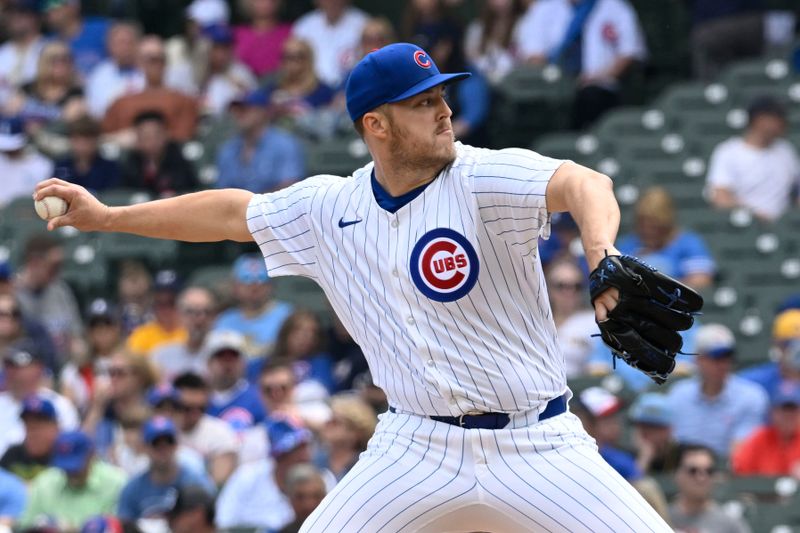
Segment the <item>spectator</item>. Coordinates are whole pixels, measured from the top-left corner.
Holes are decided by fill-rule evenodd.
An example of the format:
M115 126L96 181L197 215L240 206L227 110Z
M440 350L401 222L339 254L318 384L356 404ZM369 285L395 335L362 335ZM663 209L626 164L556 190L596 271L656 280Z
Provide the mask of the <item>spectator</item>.
M239 99L257 88L258 82L246 65L237 60L233 52L234 37L231 29L225 26L211 26L205 33L211 43L209 54L207 71L200 81L201 95L205 112L214 115L223 115L234 100Z
M59 427L63 432L78 428L79 418L76 409L66 398L46 387L43 366L31 342L20 342L3 352L3 364L6 390L0 393L0 453L4 453L9 447L25 441L25 426L21 417L24 400L34 395L47 400L53 404L56 412Z
M178 376L174 381L174 385L178 392L178 413L176 419L179 432L179 442L200 454L204 459L207 470L215 484L221 488L237 466L239 443L234 432L229 425L219 418L206 414L210 401L210 390L208 384L198 375L189 373Z
M109 379L96 379L91 402L83 423L83 430L95 437L95 442L101 456L108 457L114 441L121 432L121 420L136 411L146 409L145 394L156 382L156 376L152 367L146 358L120 351L111 357L107 370Z
M176 301L181 285L176 273L171 270L161 270L155 276L153 303L154 319L134 329L127 340L127 348L137 354L150 355L153 350L168 343L177 342L186 342L188 333L181 323Z
M411 41L428 51L432 60L446 72L457 72L470 71L472 76L453 86L448 101L453 113L452 126L455 137L464 143L479 146L486 143L484 127L488 115L491 97L488 84L483 75L471 65L467 65L462 48L463 34L460 24L446 15L444 0L422 0L409 3L409 18Z
M759 56L764 46L765 36L764 25L763 0L731 0L724 2L713 0L690 0L692 24L692 30L690 38L694 75L704 81L710 81L717 77L725 65L737 59Z
M60 242L50 235L42 233L31 236L24 246L21 269L17 275L15 286L20 305L24 314L37 317L44 325L54 342L57 352L62 359L69 353L73 339L83 338L83 325L77 303L72 291L60 275L64 257L64 250Z
M245 339L241 334L234 331L218 330L211 333L207 340L208 374L212 393L207 413L225 421L238 433L262 421L266 414L255 389L245 378Z
M697 290L708 287L712 282L716 268L714 261L701 237L694 232L678 229L675 208L671 195L664 187L651 187L643 192L636 205L635 214L635 233L624 237L618 241L617 245L620 252L637 256L662 272L676 278Z
M217 155L218 178L216 184L218 188L242 188L258 193L268 192L281 189L303 178L305 174L305 164L302 146L296 138L287 132L271 125L267 106L269 102L269 94L263 90L256 90L239 100L235 100L231 105L230 110L237 124L238 134L223 144Z
M135 93L140 91L144 88L145 82L143 73L137 66L137 51L141 37L141 29L136 23L128 21L118 21L109 29L107 41L109 56L92 69L86 81L86 91L88 110L95 119L101 119L112 102L121 96Z
M633 425L633 442L636 453L636 463L638 467L645 475L674 473L676 469L679 451L679 445L673 438L671 429L673 414L666 396L658 393L646 393L639 396L629 411L629 418Z
M122 318L123 335L127 336L136 328L152 319L153 295L153 280L148 270L141 262L134 260L127 260L122 262L119 272L117 292Z
M156 197L168 197L197 189L198 183L194 168L184 157L180 145L169 139L166 116L159 111L143 111L134 118L134 127L136 139L134 147L123 167L123 186L134 189L144 190Z
M147 401L154 416L163 416L169 418L175 423L180 404L180 396L177 389L169 382L161 382L152 387L147 393Z
M261 77L277 70L284 41L290 36L292 30L291 25L283 23L279 20L279 15L282 4L282 0L247 0L245 4L245 14L249 24L234 27L235 51L236 57L249 68L256 76Z
M87 520L80 529L80 533L140 533L139 528L134 524L127 523L123 524L119 519L112 515L98 515Z
M293 30L294 35L309 42L314 50L315 68L319 79L331 87L338 87L345 81L344 77L355 63L360 36L368 17L364 12L351 6L349 0L316 0L317 9L305 14L296 21Z
M28 143L28 138L24 130L24 123L18 117L5 117L0 114L0 174L4 177L2 190L0 194L0 208L15 199L32 195L35 185L40 181L52 177L53 167L52 162L33 149L25 150Z
M8 4L7 18L9 35L8 40L0 46L0 101L4 100L9 90L17 89L34 80L36 73L38 59L45 42L41 32L41 23L38 6L38 0L17 0Z
M287 317L280 328L272 354L273 358L292 362L298 385L295 398L300 400L309 394L305 389L316 388L320 385L330 394L335 388L331 358L324 350L324 332L318 317L314 313L304 310L297 310ZM263 364L263 360L256 360L259 365Z
M548 63L561 65L568 73L578 75L578 88L573 106L573 128L581 129L589 125L606 111L620 103L619 93L623 77L636 62L644 59L646 55L645 41L635 12L626 0L601 0L591 1L569 0L550 0L533 3L520 23L520 56L531 63L541 65Z
M197 286L184 289L178 297L177 302L182 324L187 332L187 337L186 341L165 344L154 350L152 356L152 360L159 372L162 379L171 380L176 376L185 372L192 372L203 375L207 368L204 350L204 343L213 325L217 311L217 304L215 296L208 289Z
M52 402L43 397L32 395L23 400L20 416L25 428L25 437L22 443L10 447L0 459L0 467L17 476L26 482L30 482L49 466L59 432L56 409Z
M557 331L558 344L565 361L567 377L572 378L587 374L589 370L588 366L593 344L590 334L597 331L594 311L590 308L587 297L586 276L571 255L551 262L546 271L547 284L554 321Z
M723 511L713 499L713 492L716 468L716 455L712 449L701 445L690 445L682 448L678 468L675 474L675 479L678 489L677 495L669 510L670 524L679 531L706 531L738 533L749 533L750 529L742 519L731 517Z
M717 145L711 156L707 177L708 191L712 205L719 209L729 209L740 206L748 209L761 219L768 221L775 221L790 207L792 191L800 184L800 158L791 143L784 138L787 126L786 111L782 104L770 97L762 97L754 100L748 108L748 125L743 135L733 137Z
M172 68L177 67L186 74L189 74L189 81L198 88L207 75L210 47L209 39L204 38L205 30L212 27L227 27L230 19L230 11L227 3L223 0L195 0L185 9L185 20L183 34L171 37L166 44L167 62Z
M397 41L395 30L390 20L385 17L371 17L366 21L362 30L357 58L362 58L373 50L381 48Z
M108 160L100 155L98 149L100 133L100 127L98 123L87 116L83 116L67 124L67 131L70 147L70 154L56 162L54 175L59 178L82 186L95 193L119 186L121 175L120 168L116 161Z
M46 0L40 5L45 14L47 25L59 40L68 44L75 59L75 63L79 73L84 79L90 71L106 57L106 36L109 29L109 23L107 19L96 17L82 17L80 0Z
M270 87L271 105L275 118L284 122L289 128L293 127L311 135L324 136L321 130L329 126L330 134L336 125L338 114L334 114L332 109L327 109L333 101L336 94L335 90L318 79L314 69L313 50L308 42L296 37L291 37L285 41L276 83Z
M334 362L334 368L333 372L337 391L351 390L356 388L367 380L371 380L367 363L363 353L361 349L344 326L339 318L333 313L332 322L326 334L330 354Z
M313 436L309 430L294 426L284 421L275 421L268 426L268 433L271 446L270 452L271 460L265 458L257 463L244 464L238 468L220 493L216 509L216 524L219 529L236 528L257 528L280 529L291 523L295 518L291 505L284 491L287 472L295 465L309 462L310 458L309 446Z
M0 294L0 350L5 350L22 341L29 342L40 357L42 362L46 369L53 372L57 370L59 362L55 347L49 335L42 324L23 313L18 301L13 294L11 292L4 294Z
M131 521L154 516L169 508L169 500L171 492L187 486L198 485L213 494L213 485L207 477L199 475L181 464L176 458L177 440L177 430L172 421L164 417L154 417L146 423L143 429L143 435L150 461L149 468L129 481L120 494L117 515L120 519Z
M374 432L377 422L377 418L369 405L355 395L338 395L331 399L332 416L322 429L320 438L324 451L324 457L320 460L339 482L346 475L355 464L359 457L360 453L366 450L368 442Z
M299 533L301 527L304 522L322 501L326 495L327 489L321 472L311 464L297 464L288 471L286 482L286 494L294 511L295 519L292 523L279 530L278 533Z
M517 61L516 49L519 38L519 22L525 10L524 0L487 0L483 5L480 16L469 24L465 33L464 48L467 59L492 85L497 85L515 66Z
M214 522L215 513L214 500L202 486L186 486L178 489L174 501L167 510L167 522L171 533L216 533Z
M698 329L696 343L698 376L677 382L668 393L671 409L682 414L672 422L676 440L681 443L702 444L709 447L722 457L727 457L735 445L751 434L761 424L767 413L768 397L759 386L730 373L735 347L734 336L728 328L720 324L707 324ZM686 409L689 404L692 408Z
M196 99L180 92L169 88L165 81L166 55L162 39L156 36L145 36L139 44L138 61L145 78L145 87L139 92L119 97L111 105L106 112L102 122L102 128L105 133L113 134L113 138L126 147L134 145L134 135L131 129L137 116L144 111L160 111L165 117L171 139L180 142L189 141L193 136L197 127L198 107Z
M15 525L17 520L22 516L25 508L27 499L26 486L20 479L0 467L0 528L10 532Z
M276 341L280 327L293 310L289 304L273 300L272 295L272 285L262 258L256 254L245 254L236 259L232 271L234 281L233 288L234 296L237 302L237 307L221 313L214 328L237 331L246 337L248 354L253 356L267 353Z
M92 441L87 434L76 431L62 433L57 439L53 456L52 467L39 474L30 486L28 506L21 521L23 525L30 526L40 521L43 517L55 521L60 528L73 530L77 529L90 518L96 515L113 513L118 498L125 481L125 474L119 469L96 458Z
M120 350L122 343L122 334L119 314L117 308L105 299L99 298L92 301L86 311L87 341L84 352L76 356L62 369L60 380L62 393L72 401L83 414L87 411L92 400L95 384L99 381L108 379L108 370L112 356Z
M746 368L739 372L740 376L756 383L762 387L771 398L776 391L781 382L788 380L800 382L800 309L789 309L775 316L772 331L772 342L770 357L772 361Z
M800 477L800 382L785 382L780 385L772 398L772 407L770 423L758 429L734 449L731 460L733 472L738 475L791 476Z

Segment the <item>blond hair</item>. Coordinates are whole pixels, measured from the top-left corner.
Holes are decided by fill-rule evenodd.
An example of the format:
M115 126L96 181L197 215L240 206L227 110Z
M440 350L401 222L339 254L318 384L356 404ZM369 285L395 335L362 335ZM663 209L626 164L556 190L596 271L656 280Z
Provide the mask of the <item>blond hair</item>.
M637 217L645 217L656 221L659 225L670 228L675 227L675 208L673 200L669 192L664 187L656 186L648 189L641 195L636 205L635 211Z

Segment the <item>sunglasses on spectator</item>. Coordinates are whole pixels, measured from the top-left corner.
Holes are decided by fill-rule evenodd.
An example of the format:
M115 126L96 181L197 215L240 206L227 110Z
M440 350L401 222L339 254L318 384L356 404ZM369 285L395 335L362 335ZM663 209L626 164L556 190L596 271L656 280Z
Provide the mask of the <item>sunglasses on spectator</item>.
M695 477L701 474L708 476L714 475L715 471L715 467L710 467L704 468L696 466L689 466L682 468L685 472L694 477Z
M158 448L164 446L173 446L177 444L174 438L167 436L162 436L164 437L159 437L153 440L149 445L154 448Z
M197 308L189 307L181 308L181 312L189 316L209 316L213 314L213 310L210 308L205 308L195 307Z
M130 369L123 367L110 367L108 370L108 375L113 378L120 377L124 377L130 374Z
M151 63L163 63L167 60L165 55L147 55L142 57L143 61Z
M555 282L553 285L554 288L558 290L564 290L579 291L583 289L583 283L579 282L575 282L571 283L567 282Z
M291 384L263 384L261 387L261 392L265 395L269 396L278 393L285 393L289 391L292 386Z
M192 405L183 403L177 404L177 409L182 412L188 413L191 412L197 412L204 413L207 409L207 405Z
M18 308L13 308L9 309L0 309L0 317L11 318L19 318L21 315L21 310Z

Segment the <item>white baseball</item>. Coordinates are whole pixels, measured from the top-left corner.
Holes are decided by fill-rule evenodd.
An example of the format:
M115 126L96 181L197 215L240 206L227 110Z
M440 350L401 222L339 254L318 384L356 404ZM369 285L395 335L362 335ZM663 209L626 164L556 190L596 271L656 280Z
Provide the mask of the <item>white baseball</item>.
M68 208L66 201L59 197L55 196L49 196L39 200L35 201L34 208L39 217L44 220L48 220L63 215L67 212Z

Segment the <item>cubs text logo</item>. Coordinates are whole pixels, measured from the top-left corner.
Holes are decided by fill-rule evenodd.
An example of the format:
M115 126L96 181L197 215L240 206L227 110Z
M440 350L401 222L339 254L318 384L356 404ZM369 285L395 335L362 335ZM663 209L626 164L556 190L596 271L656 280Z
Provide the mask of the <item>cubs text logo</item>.
M414 284L424 295L433 300L441 302L451 302L459 299L468 293L476 283L479 270L479 262L474 247L463 235L449 228L438 228L428 232L421 237L412 250L409 267Z
M427 69L431 67L431 60L425 52L421 50L414 51L414 60L418 66Z

